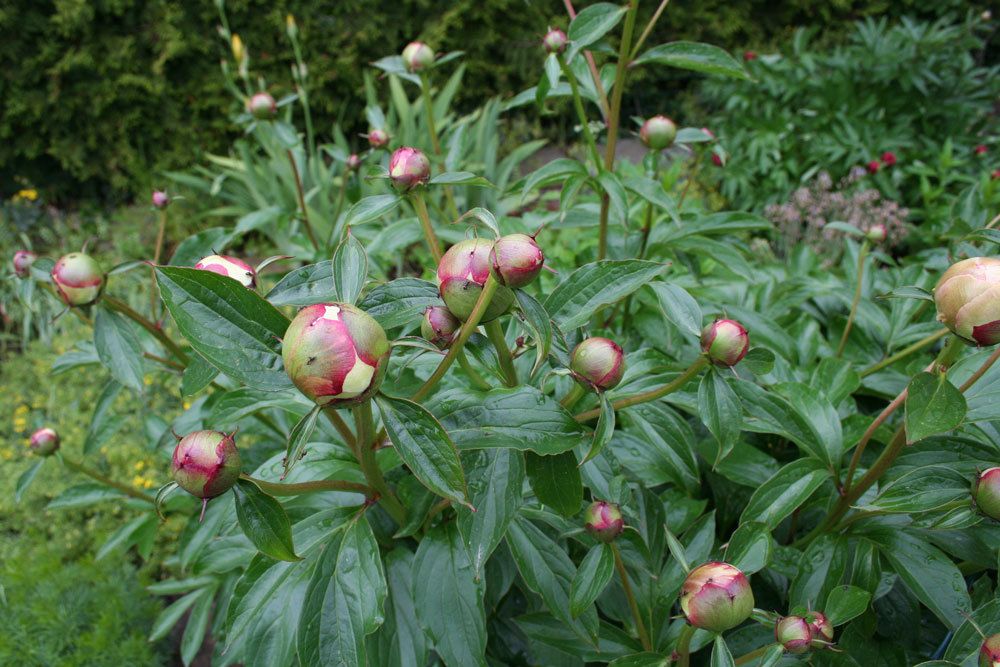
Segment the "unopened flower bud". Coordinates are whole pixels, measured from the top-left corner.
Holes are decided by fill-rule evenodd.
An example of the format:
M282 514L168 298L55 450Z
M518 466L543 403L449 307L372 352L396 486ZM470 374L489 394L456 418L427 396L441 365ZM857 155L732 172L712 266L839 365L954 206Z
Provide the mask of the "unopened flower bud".
M19 250L14 253L13 260L13 268L16 275L23 278L28 276L30 272L30 268L37 258L36 254L30 251L24 250Z
M883 224L879 223L871 226L867 231L865 237L869 242L877 244L885 241L887 237L887 227Z
M297 23L293 14L290 13L286 15L286 31L289 36L293 36L297 35L298 31Z
M247 102L247 111L255 118L259 120L271 120L275 118L277 114L277 105L273 97L268 92L258 92L251 97Z
M711 160L716 167L724 167L725 163L720 155L714 152L713 152L711 156Z
M357 171L361 167L362 161L359 155L351 153L346 160L346 166L349 170L353 171Z
M682 611L693 626L714 632L722 632L740 625L752 614L754 603L753 593L745 575L737 568L724 562L712 561L693 569L688 575L683 585L680 600Z
M662 115L656 115L646 120L641 127L640 132L640 137L643 143L648 147L655 150L662 150L673 144L677 133L677 128L675 123L670 119Z
M392 154L389 166L389 174L393 185L396 189L405 191L427 182L430 176L430 162L424 153L418 149L410 147L401 147Z
M179 439L172 456L172 474L175 482L187 492L199 498L210 499L220 495L236 484L241 472L241 459L232 434L228 434L218 431L202 430L190 433Z
M170 198L165 191L153 190L151 198L151 202L154 207L161 210L166 208L171 202Z
M978 510L983 514L995 520L1000 520L1000 467L992 467L979 474L972 486L972 495Z
M490 253L490 261L494 276L500 284L513 288L518 288L526 286L535 280L543 268L545 256L533 237L525 234L511 234L502 237L495 242Z
M749 349L749 336L747 331L740 323L730 319L718 319L703 329L701 337L701 349L714 364L721 366L734 366L745 356Z
M568 43L568 38L565 32L559 29L554 28L550 28L543 38L543 45L547 53L563 53Z
M608 390L618 385L621 380L625 370L624 352L620 346L612 340L601 337L593 337L584 340L575 347L570 358L570 368L578 380L599 390Z
M307 397L322 406L344 407L359 404L372 396L380 387L390 356L390 345L382 326L364 311L352 305L340 303L323 303L302 308L292 321L283 337L282 356L287 374L298 389Z
M978 664L979 667L1000 667L1000 632L985 638L980 648Z
M885 151L881 156L881 160L882 164L888 167L894 166L898 162L897 157L894 152L889 151Z
M991 346L1000 342L1000 259L977 257L960 261L952 265L940 278L934 290L934 297L937 310L937 319L958 336L980 346Z
M30 436L30 448L35 455L45 457L51 456L59 449L60 439L56 431L51 428L46 427L37 430Z
M238 65L242 63L246 54L244 46L239 34L234 33L231 38L231 49L234 60Z
M371 128L366 136L372 149L379 149L388 145L390 137L386 131L378 128Z
M750 62L757 59L759 55L754 51L748 50L744 52L743 58L746 62Z
M412 73L424 69L433 64L435 57L434 51L427 45L419 41L415 41L408 44L404 49L401 55L405 66L408 71Z
M815 611L811 611L804 617L809 624L812 637L812 648L823 648L828 646L833 642L834 636L834 628L832 624L823 613Z
M470 316L491 272L490 254L493 244L486 239L476 238L462 241L454 245L445 252L438 266L437 274L440 294L451 313L464 322ZM481 318L481 323L486 323L506 313L514 299L514 292L507 287L499 286Z
M451 345L455 334L462 324L445 306L429 306L424 312L421 324L421 336L441 349L446 349Z
M983 144L978 144L973 150L974 154L979 155L983 155L988 152L987 146Z
M881 164L878 160L870 160L866 165L867 172L870 174L876 174L880 170Z
M52 279L61 298L69 306L85 306L93 303L99 298L105 282L105 275L98 263L88 255L81 253L70 253L60 258L56 263L51 272Z
M201 259L195 264L194 268L207 271L232 278L248 288L254 288L256 284L256 272L250 265L235 257L220 255L212 255Z
M624 530L624 522L622 514L618 505L602 501L596 501L586 509L584 519L584 526L587 532L597 540L604 543L609 543L615 540Z
M780 619L775 626L775 639L788 653L799 654L807 652L811 648L812 636L810 625L804 618L797 616L788 616Z

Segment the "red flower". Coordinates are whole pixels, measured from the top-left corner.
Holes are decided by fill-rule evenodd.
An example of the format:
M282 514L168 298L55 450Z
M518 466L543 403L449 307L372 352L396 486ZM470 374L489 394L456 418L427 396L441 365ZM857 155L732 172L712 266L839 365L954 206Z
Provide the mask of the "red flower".
M874 174L878 172L882 164L877 160L873 160L868 162L866 166L867 170L870 174Z
M743 55L745 61L748 62L755 60L758 56L757 53L751 50L747 50L749 51L745 51L744 56Z
M713 153L711 157L713 164L718 167L722 167L723 163L722 159L717 153Z
M982 155L986 153L988 149L985 145L981 144L979 144L974 148L973 152L977 155Z
M882 164L888 167L894 166L897 162L897 156L892 151L887 151L882 154L881 159Z

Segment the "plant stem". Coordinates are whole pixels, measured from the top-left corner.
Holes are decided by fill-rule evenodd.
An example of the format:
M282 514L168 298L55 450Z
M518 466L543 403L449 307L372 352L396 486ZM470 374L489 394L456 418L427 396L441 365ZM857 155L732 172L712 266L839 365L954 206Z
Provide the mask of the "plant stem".
M1000 357L1000 346L997 346L993 353L987 359L980 368L975 371L961 386L959 389L963 393L979 380L986 372Z
M410 399L419 402L428 394L441 379L460 353L466 342L478 325L491 301L498 287L497 281L490 275L487 280L469 318L462 326L458 336L449 349L448 353L428 379Z
M671 0L662 0L660 4L656 10L635 44L631 52L629 59L630 61L635 59L639 50L654 28L657 22Z
M435 263L439 263L442 256L442 251L440 243L434 231L430 218L426 203L421 192L415 190L410 193L410 199L416 211L421 223L425 238Z
M516 369L514 365L510 350L507 345L503 329L500 324L498 318L484 325L485 330L498 355L500 365L506 379L506 383L508 387L514 387L518 386L518 379Z
M706 356L700 355L690 366L671 382L659 388L614 401L611 406L616 411L628 407L658 399L671 393L683 387L688 381L699 373L710 362ZM577 414L575 418L577 422L585 422L598 417L600 412L599 408Z
M340 480L319 480L297 483L276 483L255 478L247 474L242 474L240 478L252 481L264 491L274 496L291 496L316 492L339 491L353 492L370 496L372 492L371 488L363 484Z
M310 223L306 203L304 197L304 191L300 175L294 155L291 149L287 149L286 151L294 178L303 225L307 235L315 251L319 252L319 246Z
M677 661L678 667L689 667L690 661L690 644L695 628L686 622L678 638L674 653L676 653L678 657Z
M597 69L595 60L591 51L584 50L584 55L591 73L599 99L599 106L604 120L607 121L610 114L610 107L606 93L604 89L603 84ZM571 0L563 0L564 5L571 20L576 18L577 14Z
M585 390L578 382L574 382L571 388L559 403L566 409L571 409L585 394Z
M328 253L333 250L334 236L338 226L338 223L345 199L351 170L345 167L342 173L342 184L339 191L330 231L326 247Z
M176 361L161 357L147 352L143 352L143 357L158 363L168 368L179 371L183 371L186 367L184 365Z
M849 334L852 329L857 310L862 294L865 263L869 248L869 243L867 239L863 241L858 254L858 260L856 278L856 287L848 319L836 352L835 357L841 357L846 346Z
M570 86L574 105L581 126L581 130L590 152L591 158L596 169L600 168L601 160L589 123L579 90L579 86L575 76L568 66L562 53L557 53L557 59L563 74L566 78Z
M948 329L942 329L916 342L887 358L861 371L860 377L864 378L881 370L906 357L927 347L935 342L949 333Z
M624 564L618 546L611 542L611 548L613 552L615 563L622 585L623 590L629 605L640 641L645 651L652 651L652 646L641 615L636 599L632 590Z
M118 482L74 459L65 455L61 455L62 464L70 469L88 476L101 483L114 488L133 498L154 504L155 499L146 493L135 488L130 485Z
M164 331L158 326L141 315L119 299L106 295L101 298L105 305L137 323L152 335L182 363L186 365L188 362L188 357L180 347L166 335Z
M475 369L471 364L464 351L458 353L457 360L463 371L467 374L474 385L481 389L488 390L493 388Z
M370 399L353 408L353 412L358 433L356 450L360 466L370 486L379 494L384 507L397 524L404 525L406 517L406 510L392 492L385 480L375 458L374 442L375 438L374 422Z
M772 644L769 644L742 655L734 661L734 665L741 665L746 664L761 656L771 648Z
M352 450L356 448L357 441L354 434L348 425L334 408L327 406L322 409L327 418Z
M157 307L159 299L159 292L156 286L155 273L155 266L159 264L164 240L167 217L167 212L165 207L159 211L159 224L153 259L153 263L154 267L150 268L154 287L150 291L151 306L150 313L150 317L154 320L158 319L157 311Z
M435 124L433 104L429 79L426 72L421 72L420 76L422 97L427 118L428 128L434 153L439 157L443 155ZM450 185L444 187L445 196L449 212L453 219L457 219L459 214Z

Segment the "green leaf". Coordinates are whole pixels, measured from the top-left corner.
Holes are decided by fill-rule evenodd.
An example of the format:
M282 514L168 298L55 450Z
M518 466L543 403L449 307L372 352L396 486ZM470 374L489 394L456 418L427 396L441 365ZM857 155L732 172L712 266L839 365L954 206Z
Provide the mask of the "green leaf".
M338 246L335 251L332 262L332 274L338 297L338 301L354 305L361 293L367 278L368 268L368 259L364 247L356 237L349 233L346 237Z
M452 224L460 224L469 221L474 224L484 227L492 232L495 237L500 237L500 233L499 226L493 213L486 209L481 207L474 207L463 214Z
M185 268L157 267L157 280L161 293L178 328L196 351L214 366L225 370L226 375L244 384L263 390L274 390L290 387L291 383L284 371L280 351L280 339L290 323L277 309L258 295L230 278L207 271Z
M414 563L414 599L417 616L426 629L436 651L445 664L475 667L486 667L485 655L487 641L484 603L485 581L477 581L474 570L456 525L452 522L436 527L426 534L418 546Z
M661 311L666 319L683 332L700 339L702 328L703 315L700 306L690 294L680 286L659 281L654 281L648 285L656 294L659 300Z
M569 517L579 512L583 497L583 487L578 463L574 451L567 451L557 455L541 456L528 450L525 455L526 472L532 489L539 501L565 517Z
M431 178L429 182L430 185L460 185L486 187L494 187L490 181L483 177L470 172L462 171L460 172L446 172L440 173Z
M286 447L286 453L283 466L284 470L283 477L289 473L294 466L302 457L316 427L318 417L321 411L321 406L315 405L290 431Z
M233 236L239 236L249 232L258 230L274 223L283 217L283 211L281 206L273 205L268 207L252 212L243 216L238 220L233 232Z
M542 305L533 297L523 290L515 290L515 295L524 318L524 322L530 331L535 343L535 361L529 376L534 376L542 366L547 358L552 346L552 324L548 313Z
M40 458L32 463L18 478L15 489L15 503L19 503L24 494L34 479L41 467L44 463L46 459Z
M333 276L333 260L326 260L321 262L304 266L287 273L268 293L266 297L269 302L276 306L283 306L288 305L300 307L337 300L338 292Z
M377 632L369 638L368 647L370 665L392 665L402 667L424 667L427 663L427 640L418 620L414 595L414 553L405 548L397 548L388 552L383 559L388 587L388 596L385 606L385 621Z
M710 662L711 667L734 667L735 663L734 659L730 651L722 634L717 634L714 639L713 647Z
M848 544L846 537L823 534L813 541L798 560L798 571L791 583L789 591L789 603L793 606L798 605L824 609L828 593L843 580L849 557Z
M619 177L613 172L607 171L602 169L597 176L597 182L608 198L610 219L613 223L628 227L628 201L626 191Z
M124 420L111 414L111 410L122 388L121 384L112 379L106 384L94 406L94 410L83 445L83 453L85 457L96 451L120 430L124 424Z
M182 661L185 666L191 665L201 648L206 634L214 601L214 587L204 591L193 607L185 625L180 647Z
M671 661L669 657L661 654L649 652L643 652L614 659L609 663L609 667L669 667Z
M637 194L648 202L667 213L674 223L681 224L681 220L675 199L664 190L662 183L644 176L633 176L624 179L623 183L626 188Z
M219 227L214 227L202 231L186 238L179 243L170 261L170 265L187 267L192 266L204 257L224 250L233 237L226 229Z
M751 382L737 379L732 386L740 400L745 412L742 429L748 431L780 435L794 442L804 451L819 461L823 461L832 467L832 463L811 423L803 416L784 398L773 391L769 391Z
M466 482L456 446L444 428L427 409L412 401L380 395L375 398L380 410L385 428L397 454L418 479L431 491L458 504L472 507L469 502Z
M470 554L470 559L477 578L481 576L487 560L502 540L510 523L522 503L522 490L525 474L525 466L522 454L512 449L475 450L467 455L467 476L471 503L476 509L476 513L463 506L456 507L457 525Z
M754 492L741 515L740 522L755 521L763 523L773 530L779 523L807 500L829 477L829 473L817 460L805 458L796 460L783 467Z
M188 365L183 372L181 386L181 392L183 396L188 397L196 394L211 384L219 374L221 372L198 354L192 354Z
M739 437L742 424L742 408L738 397L720 373L713 371L703 374L698 391L698 414L716 441L718 447L715 463L715 467L733 450Z
M418 318L429 305L440 305L441 301L437 286L428 281L414 278L399 278L390 282L377 286L365 295L358 304L360 308L377 320L383 328L389 329L406 324Z
M111 534L95 555L95 560L101 560L110 554L123 550L135 542L132 538L144 528L151 526L155 529L156 519L155 513L144 513L121 526Z
M741 367L758 376L768 374L773 370L775 359L774 353L766 348L758 347L750 349L744 358L741 363Z
M633 66L649 63L663 64L672 67L705 73L749 80L749 75L740 63L723 49L708 44L682 41L677 41L656 46L639 55L633 62Z
M236 428L242 419L259 411L270 408L279 408L297 415L306 413L311 407L302 396L293 390L285 391L261 391L247 387L224 392L215 400L207 420L207 425L217 430L227 430Z
M159 640L166 636L192 606L206 595L211 599L211 589L199 589L178 599L160 613L153 625L150 632L149 641L154 642Z
M244 533L261 553L278 560L295 561L301 559L295 554L292 538L290 522L284 509L277 500L260 490L259 486L248 480L240 479L233 489L235 494L237 518Z
M142 393L143 381L142 349L131 324L118 314L103 307L97 307L94 322L94 338L95 348L102 364L108 368L113 378L125 386L138 393Z
M602 260L582 266L571 274L552 291L544 303L545 309L563 331L581 326L589 320L595 311L626 297L668 269L667 264L642 260Z
M123 492L97 483L83 483L69 488L65 490L47 504L46 509L64 509L84 507L96 503L111 500L120 500L127 497Z
M587 176L586 168L578 161L570 158L558 158L547 163L530 174L525 180L521 194L522 201L530 191L536 187L542 187L552 183L564 181L571 175Z
M932 511L950 503L967 500L969 496L969 477L948 465L931 465L915 468L894 479L879 490L878 495L868 503L859 509L866 511L875 511L893 513L919 513Z
M935 375L926 371L915 375L909 384L905 405L905 423L907 443L911 444L930 436L950 431L960 425L965 416L967 407L965 397L947 378L944 374Z
M606 2L600 2L589 6L580 11L570 24L568 31L568 38L573 42L572 47L567 56L568 60L585 47L597 41L614 28L624 15L626 11L626 7Z
M541 455L558 454L572 449L585 440L586 431L559 403L533 387L523 386L510 389L496 389L486 392L464 389L447 390L436 396L431 407L460 450L501 447L534 452Z
M597 423L589 450L580 465L582 465L595 458L603 449L610 440L614 434L616 417L612 403L606 392L599 392L600 412Z
M942 663L951 667L957 664L967 665L975 664L975 660L978 656L983 640L983 633L988 637L1000 631L1000 599L994 598L977 608L959 627L955 632L945 652L944 658L952 662Z
M578 616L592 605L603 591L614 575L614 557L611 545L599 543L591 548L581 563L571 584L570 593L570 612L574 618Z
M877 299L888 299L899 298L923 300L933 302L934 298L931 292L923 288L916 286L902 286L894 289L887 293L881 294L876 296Z
M398 207L403 198L395 194L383 194L365 197L356 203L348 210L343 223L346 227L361 225L375 220L386 215Z
M823 612L834 627L839 626L861 615L867 609L872 597L871 593L855 586L847 585L840 585L831 590L828 596Z
M731 535L725 555L725 561L740 569L745 574L749 575L761 570L770 563L773 543L768 525L754 521L750 521L740 525L735 532Z

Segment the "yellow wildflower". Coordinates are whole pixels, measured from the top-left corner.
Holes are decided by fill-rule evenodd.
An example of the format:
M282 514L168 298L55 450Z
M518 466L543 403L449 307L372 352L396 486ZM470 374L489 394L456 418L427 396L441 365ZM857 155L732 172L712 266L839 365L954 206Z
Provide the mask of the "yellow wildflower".
M23 189L14 194L12 198L15 201L22 201L26 200L32 202L38 200L38 193L36 189L32 188Z

